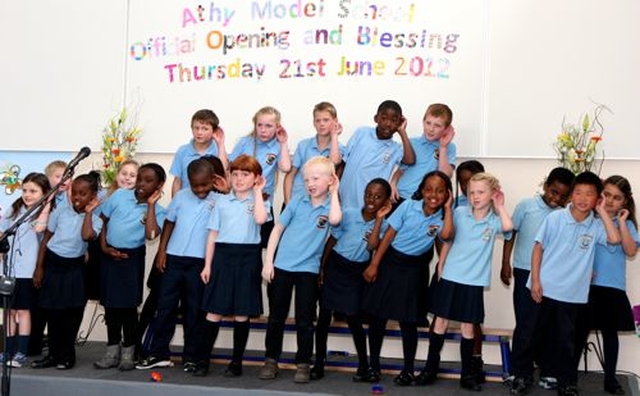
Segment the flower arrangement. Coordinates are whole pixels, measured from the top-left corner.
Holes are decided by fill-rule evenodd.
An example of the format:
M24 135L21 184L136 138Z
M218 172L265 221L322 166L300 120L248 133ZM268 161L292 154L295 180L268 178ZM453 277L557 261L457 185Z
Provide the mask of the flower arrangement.
M127 159L131 158L135 154L141 132L141 130L137 125L137 116L133 117L129 116L126 106L115 116L108 121L108 125L104 128L102 138L103 166L101 171L102 181L105 186L110 186L115 180L120 164Z
M558 161L560 165L570 170L576 174L586 171L591 171L599 174L604 160L604 151L602 151L602 157L597 170L593 168L598 154L598 145L603 139L604 128L600 120L602 112L606 110L610 111L605 105L597 104L594 110L593 118L590 118L587 112L582 117L582 122L579 124L567 123L563 117L562 130L558 135L554 144L554 148L558 155Z

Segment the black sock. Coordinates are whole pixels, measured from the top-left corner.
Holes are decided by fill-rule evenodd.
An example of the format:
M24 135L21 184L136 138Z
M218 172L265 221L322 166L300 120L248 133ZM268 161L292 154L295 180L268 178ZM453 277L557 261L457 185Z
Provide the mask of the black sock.
M387 320L379 318L372 318L369 327L369 335L370 357L370 366L373 370L380 371L380 355L384 337L385 333Z
M347 316L347 323L350 330L358 357L359 366L357 367L364 369L368 367L368 359L366 345L366 335L362 323L360 316L356 314Z
M445 338L445 334L438 334L433 331L430 335L430 343L428 351L428 355L425 370L427 373L436 374L438 373L440 365L440 354L444 344Z
M616 331L603 331L602 334L603 338L603 342L604 362L603 368L605 375L605 381L611 381L615 380L615 376L617 364L619 349L619 340Z
M327 309L321 308L319 314L315 331L315 344L316 348L315 355L315 366L320 366L324 367L326 361L327 355L328 329L332 319L332 311Z
M12 359L11 358L14 353L16 349L15 347L16 341L16 336L7 336L6 339L7 343L6 344L5 352L7 356L8 359Z
M460 350L462 365L461 375L463 379L466 377L473 375L472 366L472 360L474 344L474 339L469 339L462 337L460 344Z
M209 362L209 358L214 344L217 338L219 332L220 324L219 322L214 322L206 320L204 326L202 357L203 362Z
M404 360L404 370L413 374L414 368L415 356L417 348L418 338L417 325L416 323L400 322L401 331L402 335L402 341Z
M232 363L241 364L246 347L249 335L250 328L250 324L249 320L241 322L235 321L234 324L233 342L233 346Z

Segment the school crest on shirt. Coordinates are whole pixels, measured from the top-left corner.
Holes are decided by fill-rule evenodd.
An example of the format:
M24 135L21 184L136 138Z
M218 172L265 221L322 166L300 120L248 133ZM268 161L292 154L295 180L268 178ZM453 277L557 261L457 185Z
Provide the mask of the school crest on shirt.
M253 214L255 209L255 207L254 203L247 203L246 208L247 213L249 214Z
M430 225L427 230L427 235L430 237L434 237L437 235L440 228L440 226L438 225Z
M433 158L437 161L439 160L439 150L437 149L434 150Z
M383 155L382 160L383 163L385 164L389 164L391 160L392 152L391 150L386 150Z
M491 228L487 227L482 233L482 241L484 242L488 242L490 241L492 236L492 232Z
M143 225L145 225L147 220L147 215L145 212L140 219L140 223Z
M266 156L266 157L265 161L267 165L272 165L275 161L277 157L278 156L274 153L268 153Z
M582 234L584 235L579 236L578 241L579 245L579 249L583 250L587 250L591 244L593 240L593 236L586 234Z
M327 227L328 220L328 216L324 215L319 215L316 221L316 227L320 229L323 229Z

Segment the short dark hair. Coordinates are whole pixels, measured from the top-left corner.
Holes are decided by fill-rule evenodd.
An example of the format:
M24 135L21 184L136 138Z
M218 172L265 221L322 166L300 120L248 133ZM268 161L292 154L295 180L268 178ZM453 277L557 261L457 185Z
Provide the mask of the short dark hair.
M214 168L211 162L205 157L201 157L190 162L187 168L187 174L190 181L193 176L201 174L205 174L210 179L215 172Z
M595 187L599 196L601 194L604 188L603 183L599 176L594 173L589 171L585 171L577 175L574 180L571 189L572 193L576 185L591 185Z
M389 109L394 111L400 115L402 115L402 109L399 103L393 100L385 100L379 105L377 110L377 114L379 114Z
M142 170L147 169L149 169L153 171L160 182L163 183L166 181L166 173L162 166L156 163L147 163L140 166L138 175L140 174Z
M575 178L575 174L569 170L563 167L556 167L550 172L545 181L545 185L551 185L552 183L557 181L559 183L567 186L571 186Z

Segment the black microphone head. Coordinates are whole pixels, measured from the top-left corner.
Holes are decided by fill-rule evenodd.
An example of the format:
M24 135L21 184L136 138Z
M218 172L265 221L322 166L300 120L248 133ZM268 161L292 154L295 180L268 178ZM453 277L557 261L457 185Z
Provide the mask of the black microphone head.
M80 149L80 157L84 158L88 157L91 153L91 149L89 147L85 146Z

